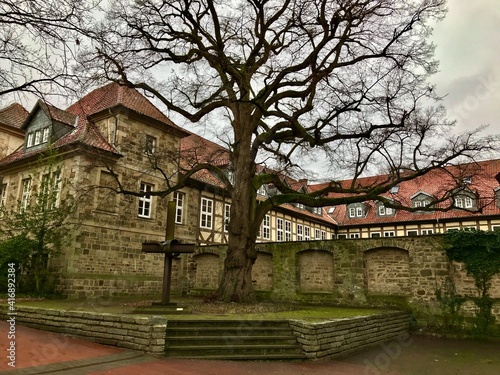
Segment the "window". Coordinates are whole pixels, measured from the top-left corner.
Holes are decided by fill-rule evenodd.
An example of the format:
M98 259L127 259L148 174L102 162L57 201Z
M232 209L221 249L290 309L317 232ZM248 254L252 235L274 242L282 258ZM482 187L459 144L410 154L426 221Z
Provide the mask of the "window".
M292 239L292 224L290 221L286 220L285 223L285 241L291 241Z
M321 238L320 231L319 229L315 229L315 238L316 240L320 240Z
M305 207L304 204L300 203L297 203L296 206L298 209L302 209L302 211Z
M331 233L331 238L332 240L336 239L336 237L335 233Z
M371 234L370 232L370 237L373 238L379 238L381 237L381 233L379 232L372 232Z
M265 215L265 216L262 223L262 235L263 239L265 239L269 240L270 238L270 224L271 222L270 215Z
M309 241L310 239L310 227L306 226L304 226L304 240Z
M328 214L330 214L334 213L335 207L330 207L328 210Z
M313 209L313 213L318 215L322 215L322 208L320 207L314 207Z
M357 204L349 206L348 211L348 216L351 218L360 217L364 217L365 215L365 206L362 204Z
M39 197L40 203L47 209L52 209L57 208L59 204L61 185L61 174L59 170L51 174L48 173L43 175L41 181L41 189Z
M467 196L465 197L464 198L464 202L465 208L472 208L473 206L473 199L471 197Z
M41 143L41 130L37 130L35 131L34 140L34 145L37 145Z
M34 134L33 133L29 133L27 136L27 147L29 147L33 146L34 136Z
M463 229L463 231L472 231L476 230L476 227L474 226L465 226L461 229Z
M231 207L230 204L225 204L224 209L224 231L227 232L229 231L230 213L230 211Z
M276 240L279 241L283 241L283 220L284 219L278 218L276 220Z
M495 231L500 231L500 225L492 225L491 228L491 230L497 232Z
M349 236L349 238L354 239L358 239L360 238L360 234L358 233L351 233Z
M384 206L385 205L381 204L378 207L378 212L379 216L385 216L392 215L394 212L393 208Z
M267 193L265 185L261 185L257 191L257 195L263 196L267 196Z
M395 232L393 231L385 231L384 233L384 237L393 237L395 236Z
M7 193L7 184L4 184L0 185L0 207L5 206Z
M147 193L153 191L153 185L141 182L140 185L140 192L146 194L139 198L138 215L139 217L146 218L151 218L152 198L152 196L148 194Z
M421 232L422 235L429 235L433 234L433 229L422 229Z
M206 229L212 229L213 225L213 199L201 198L201 208L200 223L200 227Z
M146 135L145 142L145 153L149 155L155 154L154 153L156 149L156 138L152 136L148 135Z
M44 143L48 142L50 133L50 129L51 128L47 127L42 130L42 142Z
M185 194L181 192L174 192L175 212L175 223L178 224L183 224L184 220L184 214L183 216L184 208Z
M418 236L418 230L408 230L407 232L407 236Z
M21 181L21 189L22 187L21 196L21 210L25 210L28 206L30 200L31 192L31 178L26 178Z
M303 239L303 225L301 224L297 224L297 241L302 241Z
M321 238L322 240L326 240L326 231L322 230L321 233Z
M455 207L460 208L473 208L474 204L474 201L472 197L464 195L460 195L462 196L456 196L454 199L454 203Z
M347 234L338 234L337 237L337 239L347 239Z

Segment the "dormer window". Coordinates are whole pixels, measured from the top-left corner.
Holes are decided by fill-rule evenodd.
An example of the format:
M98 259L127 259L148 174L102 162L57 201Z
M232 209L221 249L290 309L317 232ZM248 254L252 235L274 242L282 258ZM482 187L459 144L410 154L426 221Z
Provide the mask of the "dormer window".
M391 207L387 207L382 203L381 202L378 206L378 215L381 216L390 216L394 214L395 212L395 210Z
M304 204L300 203L297 203L296 206L296 208L303 210L305 208Z
M355 203L350 205L349 205L347 210L349 219L350 218L358 218L365 217L367 212L367 207L362 203Z
M43 129L42 134L42 143L48 142L50 133L50 129L47 127Z
M27 136L27 142L26 147L30 147L33 146L34 136L34 134L33 133L29 133Z
M40 144L45 143L49 141L50 133L50 127L44 127L44 128L36 130L27 134L26 145L27 148L39 145Z
M267 196L267 191L265 185L261 185L257 191L257 195L263 196Z
M471 209L475 207L475 199L472 197L468 195L458 195L454 197L454 206L457 208Z
M432 196L426 193L422 192L419 192L410 197L412 201L412 207L416 208L420 208L431 207L433 203L434 199Z

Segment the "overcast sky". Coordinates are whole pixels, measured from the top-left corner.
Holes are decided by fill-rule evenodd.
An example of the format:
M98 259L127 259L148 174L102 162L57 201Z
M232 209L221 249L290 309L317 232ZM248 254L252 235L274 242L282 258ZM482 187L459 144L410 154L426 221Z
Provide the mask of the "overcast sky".
M433 77L433 83L437 83L437 92L441 95L447 95L444 102L450 118L456 119L460 129L473 128L485 124L489 124L488 133L500 133L500 0L448 0L448 13L445 19L434 27L433 39L436 45L436 57L440 62L439 73Z

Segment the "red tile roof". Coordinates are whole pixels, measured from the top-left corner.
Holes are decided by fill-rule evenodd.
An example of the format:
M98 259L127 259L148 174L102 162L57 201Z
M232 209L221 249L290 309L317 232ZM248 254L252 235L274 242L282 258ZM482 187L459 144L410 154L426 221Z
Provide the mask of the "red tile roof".
M135 89L120 85L114 82L98 88L97 88L66 109L66 111L83 117L95 115L101 112L118 106L122 106L137 113L148 117L167 125L173 129L186 133L186 131L176 125L156 107L144 96Z
M376 203L372 201L364 202L368 209L366 217L354 218L348 218L347 205L341 205L334 207L334 212L329 215L342 226L362 226L389 223L398 223L420 221L430 221L459 218L477 218L485 216L500 215L500 210L497 206L494 189L498 188L499 184L495 177L500 170L500 160L488 160L475 163L463 164L459 166L448 167L440 170L434 170L427 174L399 184L399 190L396 194L384 193L385 197L396 200L406 206L412 207L411 197L421 192L429 195L437 199L442 198L447 191L454 188L464 177L471 177L471 183L464 185L467 190L474 193L479 199L479 205L484 207L478 212L472 212L455 208L447 211L427 211L412 212L398 209L394 215L378 216L376 210ZM361 186L370 186L375 183L384 181L386 176L375 176L366 178L360 178L355 182ZM451 204L450 199L436 205L436 207L444 208ZM311 188L316 191L325 188L326 184L312 185ZM351 184L353 180L346 180L340 182L345 188ZM330 193L329 197L339 197L347 195Z
M60 109L40 101L36 105L30 115L34 115L38 108L44 110L51 119L73 127L75 129L54 142L53 147L59 147L80 144L119 155L118 151L108 143L88 117L118 106L122 106L130 110L160 122L183 136L189 133L176 125L141 94L137 90L114 83L110 83L91 92L65 110ZM0 165L6 165L29 157L42 152L42 149L26 151L23 147L0 161ZM29 118L27 112L25 118Z
M28 116L28 111L21 105L17 103L14 103L0 110L0 123L9 126L20 129L22 125Z

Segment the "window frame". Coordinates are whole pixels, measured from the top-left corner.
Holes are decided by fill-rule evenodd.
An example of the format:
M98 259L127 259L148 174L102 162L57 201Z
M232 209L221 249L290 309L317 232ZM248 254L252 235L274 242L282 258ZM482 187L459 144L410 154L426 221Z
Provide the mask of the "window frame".
M303 224L298 224L296 225L297 237L297 241L303 241Z
M146 134L145 137L144 153L148 155L152 155L156 152L157 146L157 138L149 134Z
M20 207L21 211L24 211L28 206L30 202L32 189L32 178L30 177L26 177L21 180L21 192Z
M282 242L284 238L283 223L283 219L281 218L276 218L276 241L278 242Z
M201 197L200 206L200 228L205 229L212 230L213 228L213 219L214 207L214 203L213 199L208 198L204 197Z
M262 221L262 238L266 240L270 240L271 238L271 219L270 215L265 215Z
M310 241L310 230L311 230L310 226L305 226L304 224L304 240L306 241Z
M226 234L229 230L230 215L231 205L227 203L225 203L224 206L224 215L223 229Z
M289 220L285 220L284 225L284 235L285 241L292 241L292 222Z
M174 194L173 198L175 203L175 218L174 220L175 224L180 224L180 225L184 224L184 206L185 198L186 194L184 192L176 191Z
M138 217L148 219L152 218L153 200L153 196L146 194L139 197L138 206ZM141 181L139 191L142 193L148 193L153 191L154 185Z

